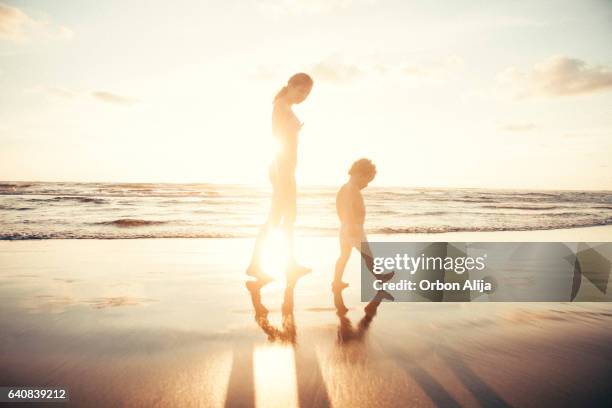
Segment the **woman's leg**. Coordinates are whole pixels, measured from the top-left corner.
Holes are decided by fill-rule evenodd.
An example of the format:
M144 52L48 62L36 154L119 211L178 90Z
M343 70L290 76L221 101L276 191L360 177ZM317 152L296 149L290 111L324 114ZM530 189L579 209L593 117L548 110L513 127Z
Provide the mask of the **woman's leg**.
M261 273L260 264L260 258L262 250L262 246L271 229L277 227L279 223L280 217L275 213L271 213L266 221L260 228L256 237L255 243L250 264L247 270L247 274L252 276L256 276Z
M287 239L288 255L287 274L294 278L298 278L312 271L311 269L298 264L295 258L294 245L294 226L296 218L297 194L296 184L294 172L286 172L286 176L283 180L283 194L282 217L282 228Z
M271 168L270 173L270 179L273 187L273 191L271 201L271 206L266 220L259 230L255 242L254 249L252 255L251 261L246 273L251 276L257 276L262 274L260 263L260 258L263 244L270 230L279 226L282 216L282 192L278 187L278 178L276 174L275 169Z
M297 193L296 188L296 183L294 174L290 174L284 181L282 217L282 228L287 239L288 257L290 263L295 265L294 244L294 226L296 218Z

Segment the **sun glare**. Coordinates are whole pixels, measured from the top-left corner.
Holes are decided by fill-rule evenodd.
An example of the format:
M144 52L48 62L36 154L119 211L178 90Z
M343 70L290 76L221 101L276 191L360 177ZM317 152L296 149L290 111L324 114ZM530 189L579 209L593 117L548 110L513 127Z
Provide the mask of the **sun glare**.
M279 280L285 278L285 272L288 261L288 257L289 247L286 236L280 229L272 229L263 245L261 256L261 264L263 271Z
M286 345L266 345L255 348L253 357L256 407L281 407L285 408L298 407L296 370L295 365L294 349L290 346Z

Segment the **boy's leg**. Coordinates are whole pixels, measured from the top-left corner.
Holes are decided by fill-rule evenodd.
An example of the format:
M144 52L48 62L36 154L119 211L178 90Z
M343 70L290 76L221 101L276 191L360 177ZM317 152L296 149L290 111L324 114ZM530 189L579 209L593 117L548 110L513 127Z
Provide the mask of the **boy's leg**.
M377 279L379 279L384 282L390 280L394 275L394 271L389 273L383 274L378 274L374 273L373 256L366 236L364 235L362 239L360 251L361 255L364 259L369 272Z
M370 250L369 245L367 241L364 241L361 246L361 248L359 249L361 257L365 260L368 271L375 277L377 277L373 270L374 265L373 264L373 257Z
M340 255L336 262L335 268L334 279L332 285L333 289L343 289L349 285L341 281L344 273L346 265L350 257L352 249L351 243L344 239L341 235L339 240L340 246Z

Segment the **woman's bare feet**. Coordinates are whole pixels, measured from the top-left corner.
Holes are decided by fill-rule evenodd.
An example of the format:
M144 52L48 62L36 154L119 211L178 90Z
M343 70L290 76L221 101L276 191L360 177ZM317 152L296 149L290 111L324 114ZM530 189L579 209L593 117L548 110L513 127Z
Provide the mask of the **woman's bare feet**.
M302 277L310 273L313 269L298 264L295 262L291 262L288 266L287 273L287 277L288 281L292 281L295 282Z
M258 265L254 265L252 264L247 268L246 273L249 276L255 277L257 281L258 284L260 284L260 287L265 285L269 283L274 280L274 278L263 271Z

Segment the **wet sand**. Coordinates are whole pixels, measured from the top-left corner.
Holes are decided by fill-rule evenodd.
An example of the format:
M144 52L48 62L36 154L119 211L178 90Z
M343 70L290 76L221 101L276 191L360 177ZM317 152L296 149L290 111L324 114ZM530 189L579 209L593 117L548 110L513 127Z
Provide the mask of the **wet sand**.
M476 304L388 303L367 306L359 301L359 260L353 254L345 275L351 286L334 299L329 285L338 246L335 238L302 238L296 243L301 261L313 267L313 273L299 281L291 297L282 282L274 282L261 290L261 300L245 289L243 272L252 248L252 239L63 240L0 242L0 385L51 385L69 387L72 406L149 406L172 407L209 406L307 407L312 406L603 406L609 403L612 374L612 305L607 303ZM374 240L507 241L611 241L610 227L575 230L504 233L482 233L370 237ZM346 314L336 312L342 303L349 309Z

